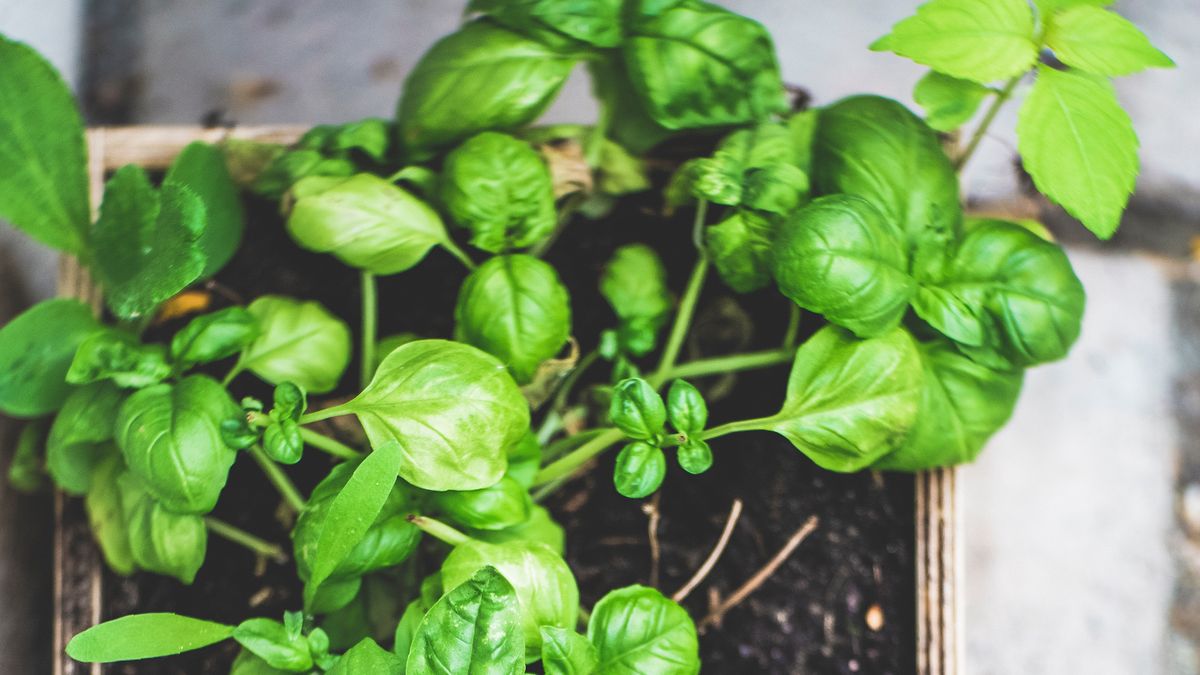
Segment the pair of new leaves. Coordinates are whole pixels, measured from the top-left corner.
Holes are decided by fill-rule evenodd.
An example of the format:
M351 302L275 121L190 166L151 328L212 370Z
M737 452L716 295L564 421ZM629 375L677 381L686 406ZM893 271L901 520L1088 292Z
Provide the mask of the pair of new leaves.
M669 420L676 433L673 442L678 445L677 460L682 469L694 475L708 471L713 462L712 450L702 437L708 418L707 406L700 392L685 380L675 380L669 389L666 403L649 382L639 378L627 378L613 388L609 414L610 421L632 441L619 452L614 470L614 483L618 493L630 498L643 498L655 492L661 484L666 472L666 459L662 448L666 441L666 424Z

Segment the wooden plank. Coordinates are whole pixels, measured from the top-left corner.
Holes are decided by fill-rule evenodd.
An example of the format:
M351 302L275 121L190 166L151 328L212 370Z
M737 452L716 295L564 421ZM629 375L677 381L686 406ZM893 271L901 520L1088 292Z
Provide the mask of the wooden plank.
M963 663L962 616L960 609L962 594L960 521L957 517L959 506L957 468L948 468L920 473L916 478L916 487L917 665L919 675L961 675L964 671Z

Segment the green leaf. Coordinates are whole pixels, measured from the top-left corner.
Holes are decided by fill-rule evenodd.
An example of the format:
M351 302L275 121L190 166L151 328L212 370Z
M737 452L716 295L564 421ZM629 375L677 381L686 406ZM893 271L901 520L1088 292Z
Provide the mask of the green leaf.
M654 589L638 585L611 591L595 605L588 626L588 638L598 651L599 665L596 672L612 675L643 675L647 673L669 673L683 675L699 673L700 669L696 628L686 610Z
M239 370L249 370L273 385L289 381L312 393L325 393L335 388L350 361L351 349L351 333L347 325L315 301L304 302L281 296L262 296L247 307L260 326L259 336L244 349L237 366Z
M205 228L205 209L203 201L189 188L177 183L166 183L160 191L155 191L143 169L132 164L118 170L107 183L99 217L93 227L92 236L95 258L93 269L104 288L107 305L119 318L134 318L148 313L202 276L207 263L201 241Z
M393 645L393 651L402 661L399 671L400 675L406 674L406 662L425 612L420 600L414 600L407 605L395 629Z
M472 0L469 9L487 14L499 22L518 31L528 32L535 36L546 31L555 32L598 47L617 47L622 39L621 22L623 0Z
M536 474L540 467L542 459L542 448L533 432L528 430L521 440L507 448L507 453L508 466L506 470L506 475L516 481L518 485L528 489L534 484Z
M702 395L697 388L688 382L680 379L673 382L669 388L667 400L667 412L669 420L676 430L689 436L698 435L706 428L708 416L707 405Z
M203 519L196 515L174 513L163 506L146 488L143 482L130 472L123 472L117 479L117 486L120 496L122 514L127 530L131 555L138 568L174 577L184 584L191 584L205 559L207 546L207 530Z
M532 507L532 501L526 489L512 478L506 476L494 485L476 490L440 492L435 495L434 504L452 520L466 527L485 530L500 530L521 524L529 518Z
M321 151L330 155L345 155L352 152L358 152L375 162L384 163L387 159L392 131L389 121L377 118L368 118L339 125L317 125L304 134L297 145L301 148Z
M67 654L73 659L88 663L105 663L170 656L212 645L231 637L235 627L169 613L148 613L130 615L96 625L74 636L66 647Z
M231 177L222 152L215 146L200 142L193 142L184 148L174 161L166 175L163 185L178 184L190 189L203 203L205 216L203 230L197 243L205 259L205 266L201 278L211 277L231 259L241 243L245 218L238 190Z
M974 358L997 367L1028 366L1063 358L1080 333L1086 293L1061 247L1012 222L988 220L975 224L960 245L943 280L924 284L914 301L914 308L919 316L940 332L958 343Z
M402 143L417 154L449 145L482 131L515 129L533 121L547 108L565 82L576 61L573 55L564 54L485 19L474 21L436 43L419 61L406 81L397 114L398 133Z
M406 671L404 659L383 649L371 638L365 638L341 657L333 668L327 671L328 675L356 675L360 674L381 675L403 675Z
M85 498L85 506L91 531L110 569L122 576L132 574L137 567L131 550L129 533L122 508L119 479L126 469L119 453L113 452L98 464Z
M91 309L81 301L70 299L56 299L41 302L0 327L0 411L8 415L25 418L39 417L58 410L71 390L66 375L78 346L90 335L103 329L93 316Z
M33 49L22 43L11 41L0 35L0 220L9 221L42 243L69 253L79 254L84 252L90 218L84 126L71 92L54 68Z
M628 68L615 50L612 54L602 54L587 62L587 66L592 82L594 95L610 119L609 127L611 138L632 153L643 154L672 135L673 131L660 124L651 118L648 107L629 84Z
M263 432L262 440L264 452L273 460L280 463L289 465L297 463L302 458L304 444L299 425L294 419L283 419L271 422Z
M547 675L591 675L597 672L599 657L597 650L585 637L570 629L550 626L541 626L542 648L541 655L543 667Z
M149 386L162 381L172 374L172 366L168 363L166 347L157 344L143 345L132 335L114 330L106 330L92 334L79 345L66 377L68 382L75 384L86 384L110 379L120 387L137 388Z
M327 157L320 151L308 149L298 149L284 152L275 157L255 178L250 187L257 194L273 201L278 200L302 179L309 177L347 178L360 171L354 161L343 157Z
M173 384L160 384L137 391L124 402L117 417L115 439L132 473L145 482L147 489L167 508L178 513L205 514L212 510L224 486L236 453L223 442L220 426L224 420L240 417L244 414L220 384L206 376L194 375Z
M527 143L508 135L494 132L484 132L467 140L446 157L440 189L442 202L454 221L472 232L471 244L483 250L494 253L531 246L549 236L557 224L554 189L549 169L540 154Z
M750 210L739 209L721 222L704 229L705 245L720 276L735 292L746 293L765 287L770 281L769 261L772 253L772 241L777 228L776 221Z
M832 195L818 199L783 223L774 242L773 272L781 292L802 308L822 315L832 323L848 329L862 338L882 335L899 325L917 288L916 281L907 273L908 261L899 233L869 201L853 195Z
M673 306L672 297L666 281L666 271L660 259L653 249L643 244L630 244L618 248L606 265L600 280L600 292L613 309L621 323L619 332L623 338L622 343L631 354L643 355L653 349L659 332L669 316ZM629 339L645 336L647 340Z
M172 338L169 351L171 359L182 369L201 363L216 361L236 354L249 345L259 334L258 320L249 311L241 307L231 307L202 315L192 320Z
M562 526L555 522L549 513L544 507L534 504L528 518L522 523L501 530L480 530L470 529L466 532L473 538L493 544L501 544L511 542L534 542L544 544L561 556L565 550L565 534Z
M38 420L24 424L18 436L7 473L8 484L15 489L26 494L32 494L42 491L47 482L43 456L47 434L47 424L45 420Z
M1033 13L1026 0L932 0L920 6L916 14L897 23L890 34L871 45L872 50L893 52L948 75L984 83L1010 78L1024 72L1033 66L1038 54Z
M361 173L344 180L315 177L302 179L293 190L300 197L293 207L287 222L288 232L300 246L313 251L332 254L348 265L380 275L390 275L410 269L418 264L432 247L447 240L448 236L440 217L428 204L386 180L370 174Z
M229 675L281 675L287 672L272 667L259 657L243 648L238 654L231 667Z
M528 383L541 363L556 356L568 339L571 329L571 312L569 296L553 267L537 258L523 254L492 257L468 276L460 291L455 313L457 339L480 348L494 355L507 365L518 383Z
M279 621L263 618L252 618L242 622L234 629L232 637L246 649L258 656L272 667L291 672L305 672L314 667L307 640L301 635L291 633Z
M321 526L314 553L311 558L311 573L305 588L305 605L311 605L316 589L332 575L363 539L387 502L396 484L396 477L402 458L402 449L398 443L381 443L361 462L330 504Z
M677 461L682 469L691 474L695 475L702 474L712 467L714 460L712 451L708 443L697 438L689 438L686 442L679 446L677 453Z
M384 360L368 388L341 408L358 416L374 448L393 440L400 443L403 456L398 474L412 485L434 491L479 489L496 483L505 472L505 448L518 441L529 429L529 409L521 391L501 363L493 357L469 345L440 340L418 340L397 348Z
M502 544L469 541L455 547L442 564L441 571L444 585L450 589L469 580L481 570L493 567L510 583L515 592L521 617L526 661L536 660L540 654L541 642L540 626L574 627L578 619L579 604L577 583L569 567L560 555L544 544L525 541L515 541Z
M644 103L651 119L668 129L677 130L743 124L761 120L784 108L784 92L770 36L761 24L709 3L689 0L655 15L649 15L643 10L633 18L622 51L630 82Z
M115 450L110 442L114 436L114 425L118 411L125 398L119 388L110 383L102 382L75 389L68 397L51 427L46 444L46 467L57 486L70 494L78 496L87 492L92 484L92 475L100 461Z
M610 421L631 439L651 440L663 433L667 417L666 407L661 397L649 383L640 378L628 378L618 383L613 390L609 413Z
M1043 67L1038 70L1037 82L1021 108L1017 125L1019 148L1025 168L1031 175L1037 188L1051 200L1061 205L1101 239L1109 239L1116 231L1138 174L1138 140L1129 117L1118 102L1112 85L1100 77Z
M620 495L633 499L640 499L653 494L660 486L666 473L666 461L664 453L659 447L643 441L635 441L626 445L618 454L614 469L614 486Z
M958 232L962 212L956 173L933 131L902 105L892 100L874 96L856 96L839 101L821 112L814 149L814 179L818 192L824 194L846 193L865 198L885 216L885 222L901 230L911 250L930 230L940 233Z
M1152 67L1171 68L1176 65L1171 58L1153 46L1145 35L1135 25L1116 13L1093 6L1081 5L1056 14L1051 18L1046 34L1046 43L1063 63L1081 70L1101 75L1118 76L1131 74Z
M872 468L887 470L918 471L971 462L976 458L986 442L1011 416L1023 382L1023 374L1020 370L998 371L979 364L964 356L947 341L939 340L920 345L923 372L921 400L917 419L908 437L899 449L876 462Z
M916 103L926 110L926 123L933 129L944 132L953 131L971 119L990 92L989 88L972 81L953 77L936 71L930 71L914 86L913 97Z
M1085 6L1103 7L1113 4L1114 0L1034 0L1033 2L1044 22L1048 21L1053 13L1079 6Z
M522 629L520 604L513 586L492 566L477 571L470 579L456 586L433 606L419 626L408 657L406 669L408 673L442 675L510 675L523 673L526 653Z
M860 341L838 327L828 326L820 330L798 350L789 380L786 398L780 413L761 421L761 428L779 433L822 468L838 472L852 472L862 469L900 447L916 419L920 399L922 374L919 354L913 339L905 329L897 328L875 338Z

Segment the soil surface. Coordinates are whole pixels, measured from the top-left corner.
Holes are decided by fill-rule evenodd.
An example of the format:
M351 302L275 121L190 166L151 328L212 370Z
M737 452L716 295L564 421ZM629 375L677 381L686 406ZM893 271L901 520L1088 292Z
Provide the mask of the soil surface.
M690 578L717 542L734 498L744 501L744 510L725 553L685 603L698 622L709 613L712 597L727 597L765 565L810 516L817 517L817 528L757 590L701 636L701 654L705 673L860 673L902 675L915 672L913 478L905 475L876 474L838 475L820 470L782 438L768 433L740 434L714 441L715 466L703 476L689 476L673 464L658 498L658 586L669 596ZM210 535L208 556L192 587L142 572L126 580L105 571L104 619L135 612L170 611L233 623L252 616L276 617L300 605L300 585L290 564L258 564L250 552ZM646 502L619 497L611 485L613 451L544 502L567 530L567 557L579 580L582 602L589 607L610 589L634 583L649 583L653 574ZM635 241L648 242L664 255L672 289L684 287L695 253L690 243L690 214L667 220L657 214L657 198L625 200L617 211L598 221L577 219L548 255L572 293L575 332L585 353L615 320L596 287L602 265L619 245ZM354 326L359 326L359 275L331 257L302 252L289 239L272 204L251 200L245 244L210 289L214 308L271 293L318 300ZM777 346L785 329L789 305L773 289L736 297L711 274L696 317L696 337L686 346L681 360ZM452 335L452 308L466 271L444 251L434 249L417 269L380 281L380 336L409 330L432 338ZM213 515L290 549L287 518L280 515L280 499L248 456L241 456ZM696 381L709 397L713 423L773 413L783 399L786 367ZM179 657L108 667L106 673L226 673L238 647L231 642ZM320 452L310 450L302 462L286 471L306 494L330 466ZM271 390L249 374L235 379L232 393L269 399ZM351 364L337 397L355 392L357 364ZM607 377L603 362L582 383ZM816 320L806 317L804 333L816 330ZM219 378L230 365L225 362L211 371ZM166 337L177 325L157 328Z

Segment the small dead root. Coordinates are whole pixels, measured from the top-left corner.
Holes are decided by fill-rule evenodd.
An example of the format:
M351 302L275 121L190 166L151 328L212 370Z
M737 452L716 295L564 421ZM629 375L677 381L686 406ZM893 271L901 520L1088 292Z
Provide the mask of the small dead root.
M698 624L698 629L702 634L711 626L719 625L725 613L739 604L766 581L786 560L789 556L816 528L819 522L817 516L810 516L788 541L765 566L758 571Z
M651 568L649 578L649 587L658 588L661 554L660 543L658 537L658 528L661 517L659 506L662 492L656 492L651 500L643 504L641 508L648 517L648 535L651 558Z
M691 579L671 597L676 602L682 602L703 580L710 572L728 544L732 533L740 517L744 505L740 499L735 499L732 504L729 515L719 539L707 558Z

